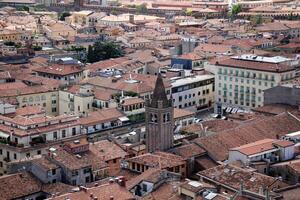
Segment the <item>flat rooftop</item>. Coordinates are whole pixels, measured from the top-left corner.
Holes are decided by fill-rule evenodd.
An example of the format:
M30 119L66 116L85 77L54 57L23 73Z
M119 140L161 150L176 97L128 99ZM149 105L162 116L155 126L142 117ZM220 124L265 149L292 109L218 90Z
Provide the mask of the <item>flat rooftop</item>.
M180 79L174 80L175 81L171 83L172 87L176 87L185 85L201 81L210 79L214 78L214 75L196 75L198 76L193 76Z
M242 60L253 61L261 62L274 63L280 63L288 61L291 61L291 59L284 57L280 56L268 57L262 56L258 56L254 54L243 54L245 55L235 56L231 58Z

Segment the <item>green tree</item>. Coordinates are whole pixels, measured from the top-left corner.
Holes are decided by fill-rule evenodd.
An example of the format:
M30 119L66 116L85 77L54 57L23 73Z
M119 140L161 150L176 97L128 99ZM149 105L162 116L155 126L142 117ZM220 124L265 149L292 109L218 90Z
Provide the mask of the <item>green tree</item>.
M33 50L36 51L41 51L42 49L42 47L40 46L33 46Z
M71 15L69 12L63 12L59 18L60 21L65 21L65 18Z
M263 20L261 15L254 15L256 16L252 16L250 19L250 20L253 26L254 25L258 25L262 24Z
M237 15L238 13L242 11L242 8L240 4L237 4L233 5L233 6L231 11L233 15Z
M242 8L240 4L236 4L234 5L233 5L230 12L229 11L228 16L231 20L234 19L235 19L238 14L238 13L242 11Z
M122 56L123 54L120 45L114 42L96 42L94 45L88 48L87 59L87 61L91 63L101 61L99 60L104 60L112 58L116 58Z
M191 16L193 12L190 8L188 8L185 10L185 14L188 16Z
M142 14L146 14L148 10L147 8L147 4L145 3L141 4L136 6L136 10L137 12Z
M93 61L94 63L94 53L93 48L90 44L88 47L87 56L87 58L86 58L88 62L92 63Z
M4 42L4 45L9 46L15 46L16 44L16 43L12 41L11 41Z

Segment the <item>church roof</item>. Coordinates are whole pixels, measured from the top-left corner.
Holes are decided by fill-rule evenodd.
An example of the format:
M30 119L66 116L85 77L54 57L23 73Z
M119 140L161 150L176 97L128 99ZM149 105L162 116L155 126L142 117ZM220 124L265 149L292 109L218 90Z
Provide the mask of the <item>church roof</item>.
M165 108L169 107L170 106L169 101L165 92L165 89L163 81L161 74L158 74L157 80L156 81L155 88L153 94L153 95L150 106L153 107L157 108L158 106L158 102L161 101L162 103L162 107Z

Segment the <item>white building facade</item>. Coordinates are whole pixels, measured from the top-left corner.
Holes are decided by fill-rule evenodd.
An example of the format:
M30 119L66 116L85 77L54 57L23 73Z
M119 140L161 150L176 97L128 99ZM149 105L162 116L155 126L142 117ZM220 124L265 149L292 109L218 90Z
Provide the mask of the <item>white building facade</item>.
M173 106L176 108L181 108L189 110L194 112L203 109L208 108L212 106L214 102L214 75L196 75L192 76L183 78L173 79L171 84L172 86L171 92L172 90Z
M216 76L215 85L216 89L215 96L216 101L221 103L227 106L231 105L235 106L252 108L259 107L264 105L263 98L264 100L264 90L274 87L284 82L292 81L296 76L296 69L300 61L288 59L283 57L263 57L252 55L243 55L239 57L233 57L227 60L222 61L215 63L217 75Z

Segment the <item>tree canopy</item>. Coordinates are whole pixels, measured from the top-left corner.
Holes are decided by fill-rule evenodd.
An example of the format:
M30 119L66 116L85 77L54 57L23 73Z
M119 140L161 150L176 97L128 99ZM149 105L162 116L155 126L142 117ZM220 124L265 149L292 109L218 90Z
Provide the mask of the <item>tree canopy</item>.
M116 58L122 56L123 54L120 45L114 42L96 42L92 47L91 44L88 48L87 55L87 62L89 62L91 63L112 58Z
M148 9L147 10L147 5L148 4L144 3L140 5L136 5L136 9L138 13L145 14L147 13Z
M242 8L240 4L236 4L232 6L231 10L228 14L231 19L232 19L236 18L237 14L242 11Z
M59 18L60 21L65 21L65 18L71 15L69 12L63 12Z

